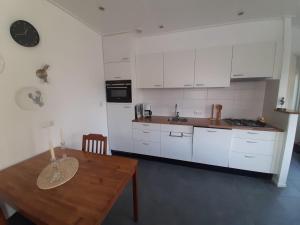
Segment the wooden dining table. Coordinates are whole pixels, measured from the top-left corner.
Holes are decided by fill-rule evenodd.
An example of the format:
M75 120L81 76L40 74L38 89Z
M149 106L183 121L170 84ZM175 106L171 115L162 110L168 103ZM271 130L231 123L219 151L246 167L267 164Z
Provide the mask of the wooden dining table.
M79 162L79 169L75 176L69 181L61 186L47 190L42 190L37 187L36 182L39 174L46 165L49 164L50 156L49 152L45 152L36 156L0 171L0 201L7 203L38 225L95 225L101 224L129 182L132 181L133 201L133 211L134 221L138 220L137 172L138 160L115 156L102 155L69 149L60 150L56 148L55 152L57 157L62 157L64 153L68 156L75 157Z

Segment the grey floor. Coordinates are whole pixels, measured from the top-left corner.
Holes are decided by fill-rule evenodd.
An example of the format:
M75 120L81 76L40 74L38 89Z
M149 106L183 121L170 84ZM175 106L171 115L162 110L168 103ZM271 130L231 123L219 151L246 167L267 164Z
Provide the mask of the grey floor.
M114 207L103 224L110 225L181 225L300 225L300 154L294 154L288 181L288 187L283 189L279 189L274 186L270 180L261 178L245 176L202 169L193 168L148 160L139 160L139 172L138 176L139 192L140 219L138 223L134 223L132 219L132 203L131 186L127 188Z

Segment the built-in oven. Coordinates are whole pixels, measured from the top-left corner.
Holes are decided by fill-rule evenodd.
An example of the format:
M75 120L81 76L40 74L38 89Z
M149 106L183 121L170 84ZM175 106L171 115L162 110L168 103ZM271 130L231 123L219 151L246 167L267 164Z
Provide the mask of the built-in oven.
M115 80L113 81L106 81L106 94L107 102L118 102L123 103L123 102L127 103L132 102L132 97L131 80Z

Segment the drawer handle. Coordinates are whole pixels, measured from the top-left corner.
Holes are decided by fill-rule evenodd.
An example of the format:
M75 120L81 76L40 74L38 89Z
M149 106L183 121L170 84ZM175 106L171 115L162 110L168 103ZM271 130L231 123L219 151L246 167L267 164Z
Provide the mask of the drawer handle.
M161 85L155 84L155 85L152 86L156 87L161 87Z
M190 84L184 84L184 87L192 87L192 85Z
M147 126L148 128L149 124L142 124L143 126Z
M259 133L253 132L246 132L249 134L257 134Z
M252 141L245 141L248 143L253 144L258 142Z
M244 155L245 158L255 158L255 156L248 155Z
M182 138L183 137L183 133L181 131L181 135L173 135L171 131L169 134L170 137L178 137Z
M122 77L118 76L116 76L112 78L116 79L120 79Z
M130 109L132 107L128 106L124 106L125 109Z
M212 133L218 132L215 130L207 130L207 132Z
M205 84L196 84L196 86L205 86Z
M146 134L150 133L151 132L144 131L142 132Z
M143 143L143 145L148 146L150 144L146 143Z
M122 61L128 61L130 59L128 57L124 57L123 56Z
M233 77L242 77L246 75L243 74L234 74Z

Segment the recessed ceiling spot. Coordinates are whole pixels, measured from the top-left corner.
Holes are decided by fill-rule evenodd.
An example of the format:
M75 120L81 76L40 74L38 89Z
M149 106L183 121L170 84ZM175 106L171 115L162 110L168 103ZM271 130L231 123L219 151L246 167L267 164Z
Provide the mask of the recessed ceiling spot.
M164 28L164 25L159 25L159 28L162 29Z
M135 29L136 33L140 34L144 31L141 29L136 29L136 31Z
M105 8L102 6L100 6L97 8L101 11L105 11Z
M241 10L237 12L238 17L239 16L243 16L245 13L245 11Z

